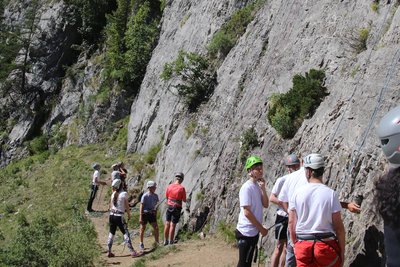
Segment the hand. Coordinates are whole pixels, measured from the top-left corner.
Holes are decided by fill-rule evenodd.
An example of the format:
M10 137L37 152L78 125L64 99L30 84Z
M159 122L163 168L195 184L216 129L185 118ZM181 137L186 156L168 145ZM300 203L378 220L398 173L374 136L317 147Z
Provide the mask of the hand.
M361 210L360 206L353 202L350 203L349 202L347 208L350 212L355 213L360 213L361 211Z
M268 233L268 229L267 229L264 227L263 226L260 232L260 233L263 237L267 235Z
M261 178L257 181L258 183L261 188L265 188L265 183L266 183L264 178Z

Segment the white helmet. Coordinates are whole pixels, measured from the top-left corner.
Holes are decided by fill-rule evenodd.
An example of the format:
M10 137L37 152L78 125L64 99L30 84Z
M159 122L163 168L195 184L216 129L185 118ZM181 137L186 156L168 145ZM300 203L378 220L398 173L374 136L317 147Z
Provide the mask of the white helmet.
M154 187L156 186L156 183L153 181L148 181L147 184L147 188Z
M391 110L381 119L377 132L379 137L381 141L382 149L387 158L390 163L395 164L400 164L400 106L398 106Z
M121 184L121 180L120 179L116 179L112 181L112 187L116 189L119 189Z
M324 159L322 155L320 154L312 153L314 154L310 154L305 157L304 158L304 167L314 169L318 169L324 167L325 165Z

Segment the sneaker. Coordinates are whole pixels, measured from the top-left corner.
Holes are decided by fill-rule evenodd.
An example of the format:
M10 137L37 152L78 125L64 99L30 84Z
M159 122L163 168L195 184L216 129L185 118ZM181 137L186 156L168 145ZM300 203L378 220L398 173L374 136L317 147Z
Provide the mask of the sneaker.
M115 257L115 255L113 253L109 252L108 253L107 257L111 258L109 257Z
M145 248L143 243L140 243L139 245L139 249L141 250L145 250L143 249Z
M169 245L169 241L168 240L164 240L163 246L164 245L165 246Z

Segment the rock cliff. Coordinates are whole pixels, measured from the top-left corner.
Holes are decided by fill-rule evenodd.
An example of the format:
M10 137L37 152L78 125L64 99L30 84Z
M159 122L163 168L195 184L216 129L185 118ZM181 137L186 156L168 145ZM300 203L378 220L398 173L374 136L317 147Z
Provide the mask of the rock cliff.
M218 69L218 84L210 101L202 106L197 114L189 114L180 100L168 90L168 84L158 79L164 64L174 59L180 49L206 54L205 48L215 32L243 1L170 1L165 10L159 44L155 50L139 95L132 107L129 128L128 148L132 151L145 151L162 139L164 146L157 162L157 179L161 193L172 179L173 172L178 170L186 173L187 178L184 183L190 195L190 217L195 216L206 207L210 209L210 221L213 229L220 220L235 222L238 212L238 191L245 178L242 164L239 159L241 134L251 126L256 130L260 144L252 153L261 155L266 161L265 168L269 192L276 178L283 174L282 157L291 152L304 155L311 152L318 152L327 156L326 182L339 193L341 200L352 201L356 195L364 196L363 210L360 216L343 211L348 242L347 265L356 266L381 266L384 261L382 257L382 226L373 204L373 183L383 170L384 162L375 133L376 122L387 110L399 103L399 88L400 52L398 48L400 15L397 2L391 1L379 4L379 12L373 11L370 6L373 2L347 1L268 1L264 4L239 40ZM285 92L292 86L291 79L295 74L304 73L312 68L324 68L327 76L325 83L329 93L314 115L305 121L292 140L282 140L267 122L268 97L275 92ZM354 47L354 39L362 28L370 29L365 50L358 53ZM266 221L268 225L273 225L274 211L273 205L267 212ZM185 129L194 121L197 127L189 137ZM267 249L272 251L273 239L270 234Z

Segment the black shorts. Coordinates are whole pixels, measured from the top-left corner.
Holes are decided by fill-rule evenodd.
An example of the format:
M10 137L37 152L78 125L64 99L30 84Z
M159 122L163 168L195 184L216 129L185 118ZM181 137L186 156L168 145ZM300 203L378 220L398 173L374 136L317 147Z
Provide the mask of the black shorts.
M275 239L279 240L283 240L287 239L288 218L289 217L278 215L276 216L275 225L276 223L280 223L282 224L278 224L275 228Z
M156 214L157 213L152 213L148 212L147 214L147 212L142 214L142 224L145 225L148 223L150 223L151 224L156 222L157 221Z
M166 214L166 220L167 222L171 222L172 220L172 223L176 224L178 223L180 219L181 213L182 208L181 207L169 206L168 207Z

